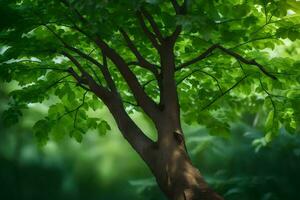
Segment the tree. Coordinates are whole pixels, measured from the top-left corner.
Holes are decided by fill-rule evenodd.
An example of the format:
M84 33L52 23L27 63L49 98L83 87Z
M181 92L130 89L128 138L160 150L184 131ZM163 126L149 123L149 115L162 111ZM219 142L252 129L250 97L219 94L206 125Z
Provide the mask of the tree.
M56 96L55 103L50 106L47 117L36 122L33 129L40 144L45 144L50 136L68 134L80 142L84 133L91 129L97 129L102 135L111 127L102 117L92 117L91 112L105 105L113 116L121 133L150 168L160 187L167 197L174 200L187 200L223 199L208 186L200 172L192 165L186 149L182 123L198 123L206 126L213 135L228 136L230 122L242 118L242 113L268 112L259 121L264 124L266 135L255 145L264 145L277 135L279 127L283 127L292 133L299 132L300 111L299 107L300 63L291 58L278 56L271 50L287 41L294 41L300 38L299 14L300 4L297 0L258 0L252 1L234 0L194 1L132 0L128 1L56 0L43 1L39 0L0 0L1 26L1 62L0 75L2 80L9 82L13 80L17 80L20 88L11 93L10 108L2 114L2 118L7 125L15 123L30 103L43 102ZM155 126L157 133L157 140L150 139L136 124L130 117L129 112L143 112Z

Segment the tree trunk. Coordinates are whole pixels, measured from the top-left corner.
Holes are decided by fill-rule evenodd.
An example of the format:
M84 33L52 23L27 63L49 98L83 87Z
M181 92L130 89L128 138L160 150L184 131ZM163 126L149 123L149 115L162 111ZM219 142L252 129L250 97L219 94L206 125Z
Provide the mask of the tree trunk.
M159 108L144 92L139 85L135 85L138 83L136 78L133 79L133 75L131 71L127 71L126 63L122 63L119 56L115 64L124 70L124 77L132 77L127 80L129 85L134 92L137 102L145 112L152 120L156 127L158 134L158 141L154 142L146 136L130 117L124 108L122 100L120 96L117 92L103 96L102 93L98 93L109 109L113 116L117 124L119 129L125 138L146 163L148 165L156 179L161 189L170 200L224 200L219 195L209 188L199 171L192 164L187 153L185 145L184 136L182 132L180 116L180 108L177 91L175 78L175 57L173 52L174 42L167 40L159 50L161 59L161 63L162 73L159 82L160 82L161 98ZM115 53L110 51L107 53L113 53L109 56L115 58ZM94 88L95 93L98 92L97 88Z
M149 151L148 153L153 155L150 157L154 158L150 161L146 161L153 173L160 188L165 194L169 200L223 200L223 198L216 193L207 185L198 169L193 166L186 150L184 142L181 138L175 135L178 133L172 133L173 137L166 140L162 143L158 143L153 147L153 151Z

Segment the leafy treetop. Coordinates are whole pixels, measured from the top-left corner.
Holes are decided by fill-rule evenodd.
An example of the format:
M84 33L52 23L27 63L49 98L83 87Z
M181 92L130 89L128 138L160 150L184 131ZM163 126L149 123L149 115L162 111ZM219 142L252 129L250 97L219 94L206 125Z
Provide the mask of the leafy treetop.
M105 91L118 91L128 112L142 111L151 117L151 111L143 108L141 97L159 106L161 98L161 90L159 79L162 70L160 56L158 52L159 45L164 38L176 38L174 49L176 60L175 76L181 109L182 120L187 123L199 123L207 126L212 134L227 135L230 122L240 118L243 113L260 113L259 124L265 127L266 136L259 143L269 142L282 126L292 133L299 132L300 112L300 62L294 58L282 56L272 53L276 46L300 39L300 2L293 0L214 0L210 1L198 0L177 1L155 0L51 0L47 1L37 0L0 0L0 42L1 46L0 65L0 78L5 82L17 81L20 87L11 93L10 108L1 116L7 125L15 123L30 103L44 102L53 96L57 97L55 103L51 105L45 118L38 121L34 126L35 134L41 144L45 144L50 135L60 135L69 134L78 141L82 141L82 134L91 129L98 129L102 135L111 128L104 118L92 117L91 112L101 108L103 104L94 93L91 83L98 85ZM116 65L125 61L123 68ZM113 53L118 59L111 59ZM143 97L134 95L139 92Z

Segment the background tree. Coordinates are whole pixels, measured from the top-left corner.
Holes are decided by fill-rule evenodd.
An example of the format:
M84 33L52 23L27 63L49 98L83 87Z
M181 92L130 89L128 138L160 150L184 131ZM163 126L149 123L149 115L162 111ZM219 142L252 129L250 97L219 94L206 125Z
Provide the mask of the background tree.
M89 129L97 129L102 135L110 128L109 124L94 112L104 104L108 108L122 134L150 168L163 192L171 199L223 199L208 187L199 171L192 165L186 151L181 122L192 123L196 122L207 126L213 134L227 136L229 131L229 123L241 117L237 110L244 112L269 111L264 120L266 136L255 143L262 145L270 141L278 132L279 127L283 126L291 132L299 132L299 62L270 52L279 44L284 44L284 39L295 40L299 38L299 2L291 0L279 1L242 1L238 0L224 1L138 1L77 1L55 0L51 1L29 0L20 1L2 0L0 4L2 18L7 20L1 22L1 78L6 81L17 80L20 86L19 90L11 92L10 108L3 113L3 119L7 125L15 123L30 103L43 102L56 95L55 104L51 105L47 116L34 124L35 135L41 144L45 144L50 136L68 134L80 142L84 133ZM157 138L149 138L127 114L134 111L142 112L151 120L157 131Z

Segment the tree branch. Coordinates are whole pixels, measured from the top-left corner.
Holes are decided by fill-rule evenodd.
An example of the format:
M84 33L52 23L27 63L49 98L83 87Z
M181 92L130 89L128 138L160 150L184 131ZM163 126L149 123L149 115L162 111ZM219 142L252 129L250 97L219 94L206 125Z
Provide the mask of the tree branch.
M244 63L245 64L257 66L262 72L263 73L267 76L275 80L277 80L277 77L276 77L268 72L261 64L257 63L254 59L250 60L247 59L236 53L235 52L225 48L221 46L217 47L222 50L224 52L234 57L238 60Z
M175 11L176 15L182 15L186 14L186 11L187 1L185 0L181 6L179 4L177 1L178 0L170 0ZM180 34L182 30L182 25L177 25L175 31L168 37L171 39L172 43L175 43L176 40Z
M83 96L82 101L82 102L77 108L75 112L74 121L73 125L74 127L75 128L76 128L76 124L78 112L80 108L84 105L86 96L88 92L89 91L86 91Z
M137 104L135 104L129 101L123 100L122 102L130 105L135 107L139 107L139 105Z
M269 93L269 91L264 87L262 82L260 77L259 80L261 87L263 90L267 95L267 96L270 100L273 108L273 113L274 111L273 116L272 123L274 124L275 119L277 114L277 110L276 105L272 97L273 95Z
M76 86L78 86L85 90L86 91L92 91L90 89L81 84L80 84L76 81L61 81L59 82L58 83L58 84L63 83L69 83L76 84Z
M151 15L145 8L141 7L141 12L149 22L151 26L153 31L154 31L155 35L162 44L164 39L161 33L157 24L154 19Z
M137 59L138 61L138 62L134 64L137 64L142 67L149 70L150 71L156 76L158 73L158 72L155 65L147 61L141 54L133 43L126 32L122 29L120 29L120 31L124 38L127 44L127 45L133 53Z
M43 24L59 41L63 44L65 48L69 49L69 50L74 52L83 58L89 61L97 66L101 69L101 64L99 63L94 59L90 56L84 53L78 49L69 45L68 43L63 40L63 38L62 38L46 24ZM96 73L92 67L90 67L90 69L93 73L94 75L97 79L99 83L100 85L101 83L101 82L99 78ZM81 65L77 63L76 65L77 67L81 66ZM82 68L80 71L81 71L84 69ZM103 73L104 77L106 76ZM64 53L66 53L65 51Z
M225 91L221 94L216 97L209 103L200 110L202 111L208 108L209 107L222 97L224 96L236 87L244 80L251 75L246 75L243 77L238 81L231 87Z
M118 127L122 134L126 139L141 156L144 160L147 156L146 150L151 146L153 142L145 135L135 123L127 114L123 105L122 101L118 95L107 90L88 77L88 81L87 82L90 88L104 103L108 108L112 114L116 122ZM138 103L143 107L144 111L148 114L153 118L154 113L152 112L156 111L156 105L149 96L144 92L139 83L136 76L131 72L128 66L121 56L113 49L108 46L99 36L92 36L88 34L73 23L76 30L83 34L98 46L102 51L104 57L103 58L104 70L107 66L106 62L106 57L110 59L114 63L129 86L133 93ZM75 9L76 13L80 16L80 20L85 24L89 25L89 22L81 15L79 11ZM82 78L73 73L76 80ZM63 5L66 5L69 9L67 0L60 0L67 3ZM78 63L72 59L74 64L78 66ZM72 67L68 70L72 71Z
M66 0L59 0L60 2L76 14L81 21L85 23L86 22L87 22L85 19L76 8L73 8L70 3Z
M88 85L91 90L98 96L102 99L109 99L111 95L110 96L110 92L107 89L102 86L98 85L94 79L86 72L78 61L70 54L66 52L62 52L63 55L65 56L78 68L82 75L82 77L78 77L80 76L71 68L69 68L69 71L77 81L81 84L83 83L84 84Z
M97 66L100 70L105 79L106 82L110 89L114 91L115 92L117 92L117 90L110 74L108 70L107 64L106 57L102 51L103 61L103 65L99 63L99 62L89 55L88 55L84 53L78 49L67 45L66 48L76 53L83 58L87 60Z
M91 36L87 33L78 27L74 24L74 28L83 34L97 45L102 51L115 65L118 69L125 80L132 91L136 100L144 111L147 114L153 119L157 118L157 113L158 115L159 110L156 104L145 92L141 86L137 78L133 72L129 69L129 67L122 57L103 40L98 35L94 36Z
M132 91L135 98L138 103L148 116L149 115L153 120L157 119L157 115L159 114L159 110L156 104L145 92L139 82L135 74L130 70L128 65L127 64L119 54L113 49L108 46L101 38L97 37L95 41L99 47L104 53L114 63Z
M84 104L85 98L88 91L85 91L83 96L82 103L74 109L71 110L63 114L56 119L58 121L61 119L65 116L70 114L76 111L76 113L75 118L76 120L77 115L76 117L78 111ZM75 120L74 121L74 128L75 126Z
M114 93L118 94L118 91L114 81L111 74L110 73L108 68L107 57L103 51L102 52L102 56L103 64L102 68L99 64L100 71L101 70L104 77L109 87Z
M176 68L176 71L182 70L181 69L193 64L204 59L210 55L213 51L214 49L218 48L217 46L219 45L213 45L210 47L204 52L195 58L191 60L184 63L183 63Z
M178 5L180 4L176 1L178 0L170 0L177 15L182 15L186 14L187 8L187 0L184 0L183 4L182 5Z
M219 90L222 95L223 93L223 91L220 84L218 79L216 77L209 73L201 70L195 70L193 71L187 75L182 78L182 79L177 82L177 86L178 85L184 81L185 79L189 77L193 74L197 72L200 72L209 76L214 79L214 80L217 84Z
M180 15L181 13L181 8L177 1L178 0L170 0L177 15Z
M77 73L76 73L72 67L71 67L69 68L68 69L68 73L70 73L74 78L77 82L78 84L82 85L83 84L87 84L83 82L85 81L83 80L82 79Z
M197 57L187 62L180 65L176 70L179 70L190 65L202 60L209 56L215 49L219 49L225 53L235 58L245 64L252 65L258 67L262 73L271 78L275 80L277 80L277 78L266 70L261 64L257 63L254 59L250 60L247 59L237 53L218 44L214 44L216 45L213 45L208 49Z
M63 69L50 67L28 67L30 68L25 67L23 68L16 68L13 70L25 70L23 71L32 70L49 70L61 72L67 72L67 69Z
M83 58L87 60L97 66L101 71L110 89L117 93L117 91L115 85L109 72L107 66L102 65L97 61L89 55L86 54L76 48L71 46L64 41L58 34L45 24L44 24L47 28L48 30L54 34L57 39L59 39L66 48L74 52ZM98 85L89 74L85 71L81 65L73 56L68 53L64 51L63 50L62 54L70 59L75 65L86 79L91 82L91 84L98 92L103 93L104 96L105 90L107 90L103 87ZM81 81L80 85L82 83L87 84L86 82L82 82L84 79L76 77L76 76L73 69L73 73L74 77L77 81ZM101 82L93 68L91 68L92 71L100 84L101 84ZM102 92L98 90L101 88ZM105 94L106 97L108 95L106 94ZM106 57L105 55L105 59L106 61Z
M156 39L156 36L150 31L149 30L146 25L144 20L143 17L142 13L139 11L137 11L136 16L137 14L137 19L138 19L143 31L154 47L158 50L160 49L160 45Z
M146 86L152 82L156 80L157 79L151 79L149 80L142 85L142 86L144 90Z
M61 78L60 78L56 81L51 84L44 89L47 90L48 90L59 83L66 78L72 76L69 74L67 75L66 75Z
M179 26L176 26L176 28L174 32L172 33L170 37L169 37L172 43L175 43L182 30L182 26L181 25L177 25Z

